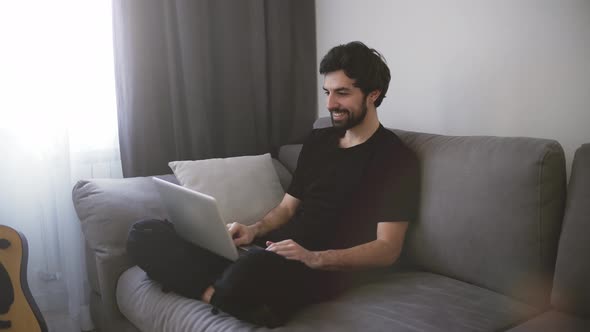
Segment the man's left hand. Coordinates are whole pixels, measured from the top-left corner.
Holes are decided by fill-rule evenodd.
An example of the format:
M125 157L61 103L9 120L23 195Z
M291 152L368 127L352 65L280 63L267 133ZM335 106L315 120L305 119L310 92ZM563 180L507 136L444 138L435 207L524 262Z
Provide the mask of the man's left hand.
M320 262L320 258L318 253L310 251L304 248L294 241L290 239L278 242L273 242L267 241L266 243L267 247L266 250L271 251L284 257L290 260L295 260L300 261L309 267L315 269L321 266Z

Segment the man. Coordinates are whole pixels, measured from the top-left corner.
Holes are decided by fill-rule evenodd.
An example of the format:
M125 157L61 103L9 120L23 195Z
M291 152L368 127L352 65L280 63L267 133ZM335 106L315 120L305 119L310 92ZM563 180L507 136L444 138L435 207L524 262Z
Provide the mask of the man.
M270 326L282 324L289 313L307 303L325 299L336 294L349 284L350 272L392 265L400 255L409 221L414 218L417 199L417 161L413 153L390 131L385 129L379 122L376 108L380 105L388 89L390 77L389 69L379 53L357 41L335 47L326 54L320 65L320 73L324 75L323 88L334 127L314 130L303 146L291 184L281 203L258 222L250 226L234 223L227 225L236 245L244 245L257 241L267 249L256 251L232 264L221 262L207 254L193 252L185 259L206 264L207 268L187 274L195 285L191 290L179 289L169 282L171 289L214 305L239 317ZM197 278L202 285L196 285Z

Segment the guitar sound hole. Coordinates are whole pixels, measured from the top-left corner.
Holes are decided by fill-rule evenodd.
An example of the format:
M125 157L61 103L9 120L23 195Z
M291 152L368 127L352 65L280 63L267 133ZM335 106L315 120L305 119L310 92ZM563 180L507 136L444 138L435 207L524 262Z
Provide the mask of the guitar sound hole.
M9 241L6 239L0 239L0 249L7 249L11 245L10 241Z

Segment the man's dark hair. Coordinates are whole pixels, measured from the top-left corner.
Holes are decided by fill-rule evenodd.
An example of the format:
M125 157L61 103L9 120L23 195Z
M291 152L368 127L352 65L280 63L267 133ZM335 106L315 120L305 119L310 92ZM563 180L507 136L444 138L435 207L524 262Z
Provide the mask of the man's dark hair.
M320 73L324 74L340 70L343 70L348 77L355 80L354 86L359 87L366 97L369 93L375 90L380 90L380 95L375 102L376 108L380 105L387 92L391 76L388 68L382 55L377 51L368 47L360 41L355 41L347 44L340 45L333 48L324 56L320 64Z

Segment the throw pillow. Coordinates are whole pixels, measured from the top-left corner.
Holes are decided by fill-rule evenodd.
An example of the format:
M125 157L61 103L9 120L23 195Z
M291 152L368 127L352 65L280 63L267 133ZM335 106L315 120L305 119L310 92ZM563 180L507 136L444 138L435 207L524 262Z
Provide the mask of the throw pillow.
M188 161L172 161L169 165L182 186L215 197L222 218L226 223L233 222L238 222L248 225L252 224L264 217L270 210L278 205L284 196L284 191L272 163L270 154L263 155Z

